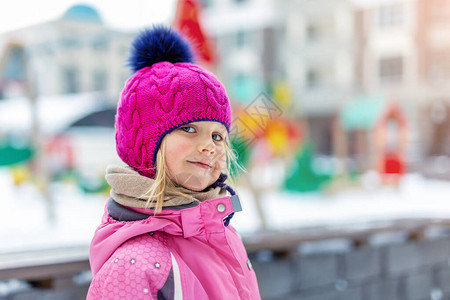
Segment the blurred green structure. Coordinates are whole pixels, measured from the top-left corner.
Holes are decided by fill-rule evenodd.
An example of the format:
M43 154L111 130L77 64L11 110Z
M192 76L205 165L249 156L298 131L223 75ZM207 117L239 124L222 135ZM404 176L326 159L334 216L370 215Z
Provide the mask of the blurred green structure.
M17 143L14 138L10 137L5 137L7 138L0 139L0 166L8 166L26 162L33 157L35 153L35 149L28 143Z
M315 156L314 149L312 143L309 141L304 143L294 158L291 168L289 168L284 184L284 188L289 191L302 192L315 192L321 190L326 183L332 178L332 174L319 174L313 166L313 160Z

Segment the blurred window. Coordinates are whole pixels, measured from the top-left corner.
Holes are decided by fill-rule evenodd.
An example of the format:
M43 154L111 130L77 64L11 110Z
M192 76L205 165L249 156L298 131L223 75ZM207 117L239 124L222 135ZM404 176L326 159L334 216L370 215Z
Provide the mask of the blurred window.
M79 91L79 84L78 80L79 74L78 70L74 67L66 67L63 71L63 75L65 86L65 92L68 93L78 93Z
M331 130L333 122L333 116L327 115L313 115L307 117L307 121L310 132L310 135L315 147L316 153L323 155L332 155L333 150L332 145L332 134Z
M60 42L60 43L64 49L72 49L80 47L80 42L73 38L63 38Z
M34 46L34 50L37 55L40 56L46 56L53 55L53 49L51 44L46 41L47 42L37 44Z
M25 53L23 47L16 47L12 46L8 55L5 63L3 77L6 79L25 80Z
M98 70L93 73L93 87L94 91L105 91L107 88L107 74L105 70Z
M317 39L318 35L318 30L317 26L313 24L309 24L307 27L306 32L307 38L309 41L313 41Z
M401 2L396 4L392 4L380 6L378 10L378 25L381 27L388 27L397 26L402 24L404 20L404 8Z
M106 51L108 48L108 41L106 37L100 36L98 37L92 41L92 48L96 51Z
M244 31L242 30L238 30L236 34L236 45L239 47L243 47L245 45L246 39L246 35Z
M317 87L318 83L318 76L317 71L313 70L308 70L306 76L306 85L308 88L312 88Z
M384 82L392 81L397 82L401 81L403 77L403 58L400 56L394 56L396 57L391 57L383 58L379 60L379 78Z

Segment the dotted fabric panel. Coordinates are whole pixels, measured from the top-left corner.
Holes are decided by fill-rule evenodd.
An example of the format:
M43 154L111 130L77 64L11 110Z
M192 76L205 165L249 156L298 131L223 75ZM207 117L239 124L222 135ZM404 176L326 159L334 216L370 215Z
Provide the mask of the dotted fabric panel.
M164 284L168 276L172 266L170 253L167 247L163 233L149 233L132 238L120 246L107 261L96 275L91 284L88 295L88 299L156 299L157 292Z

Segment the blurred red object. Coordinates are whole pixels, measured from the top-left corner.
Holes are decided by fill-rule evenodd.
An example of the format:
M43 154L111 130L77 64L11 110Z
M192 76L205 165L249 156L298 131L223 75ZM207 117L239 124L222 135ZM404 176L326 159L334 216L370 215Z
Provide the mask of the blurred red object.
M206 35L201 25L200 19L201 9L200 5L194 0L178 0L175 17L173 24L173 26L183 34L191 43L194 48L196 58L209 64L214 65L216 61L216 55L211 42Z
M398 182L402 176L405 172L406 167L405 163L404 158L399 155L399 154L394 152L390 152L385 154L383 162L383 167L382 174L381 174L384 179L384 181L389 181Z

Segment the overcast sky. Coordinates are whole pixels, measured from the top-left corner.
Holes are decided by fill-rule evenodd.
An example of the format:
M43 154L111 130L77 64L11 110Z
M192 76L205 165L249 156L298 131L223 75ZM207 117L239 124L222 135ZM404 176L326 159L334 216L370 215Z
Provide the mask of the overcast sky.
M172 18L175 8L175 0L128 0L124 1L110 0L87 0L83 1L77 0L2 0L0 3L0 33L17 29L31 25L44 22L58 18L74 4L87 4L97 9L102 18L107 25L120 30L133 30L138 28L156 23L167 22Z

